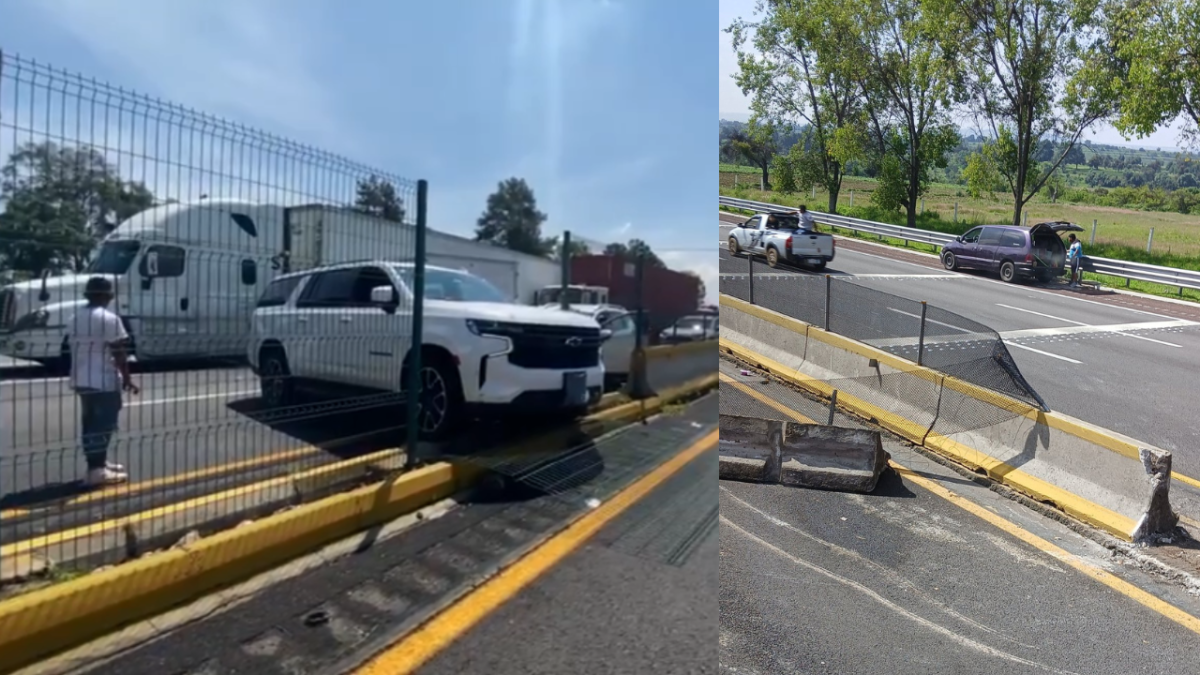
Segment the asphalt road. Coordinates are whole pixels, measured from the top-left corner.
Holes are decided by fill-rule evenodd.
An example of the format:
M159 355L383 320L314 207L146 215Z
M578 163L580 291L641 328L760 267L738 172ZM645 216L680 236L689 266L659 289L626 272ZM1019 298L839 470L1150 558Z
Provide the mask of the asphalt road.
M331 452L314 454L312 461L396 445L395 417L390 408L353 401L325 403L314 401L271 414L260 410L256 377L246 368L214 368L143 373L134 376L142 391L137 396L127 395L120 420L120 430L111 444L110 458L127 466L132 482L151 481L262 458L307 446L318 446ZM79 416L76 399L63 378L11 379L0 382L0 497L5 508L56 498L83 489L79 482L86 470L79 448Z
M1200 372L1200 324L1179 316L1195 316L1191 311L1172 312L1160 303L1157 312L1104 302L1074 294L1040 289L1029 285L1007 284L979 273L950 273L927 266L887 258L888 251L880 249L878 254L841 249L826 271L860 285L953 312L998 331L1027 381L1053 409L1174 452L1174 469L1188 476L1200 476L1200 449L1193 440L1200 436L1200 397L1196 396L1195 372ZM746 258L735 258L721 245L720 273L743 274L747 268ZM918 320L900 313L912 307L895 307L897 320ZM720 224L722 241L727 240L728 225ZM764 264L755 269L770 271Z
M281 673L326 674L352 672L371 657L395 645L436 612L466 608L469 597L449 605L501 568L538 551L570 522L611 498L634 481L712 432L719 401L711 394L674 413L614 433L546 472L589 476L554 494L537 493L461 504L392 535L363 534L342 557L315 555L322 564L262 589L241 603L215 611L202 601L194 607L194 621L108 659L92 661L89 675ZM713 673L717 662L716 448L689 462L525 588L509 592L509 599L426 663L422 673ZM96 642L85 649L113 649L116 637ZM145 636L146 625L130 627L131 634Z
M1200 655L1200 636L1168 616L1200 626L1200 602L1181 588L1166 585L1136 569L1118 564L1106 549L1060 524L1010 501L898 443L885 442L893 459L928 483L888 471L873 494L865 495L720 481L720 657L722 672L750 675L783 673L848 675L886 673L890 675L1066 673L1085 675L1191 672ZM721 412L779 418L780 414L724 382L721 387ZM1006 526L1002 529L958 504L968 503ZM820 406L786 401L811 417L819 414ZM1171 604L1160 614L1137 599Z

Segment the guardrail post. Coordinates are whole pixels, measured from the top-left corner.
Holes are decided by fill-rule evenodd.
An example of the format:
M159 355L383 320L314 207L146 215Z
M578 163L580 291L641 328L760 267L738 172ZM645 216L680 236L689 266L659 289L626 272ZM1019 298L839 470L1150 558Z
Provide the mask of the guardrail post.
M919 365L923 365L923 356L925 337L926 319L928 306L926 301L921 301L921 311L918 348L917 363Z
M824 328L826 331L830 330L831 296L831 288L832 276L826 273L825 278L826 282L825 286L824 319Z
M751 304L755 304L754 299L754 265L753 256L747 253L749 289L749 296L748 300Z
M1153 242L1154 232L1154 227L1150 227L1146 251L1147 253L1151 253L1152 246Z
M828 419L827 426L833 426L835 419L835 414L837 406L838 390L833 389L830 400L828 414Z
M1093 225L1090 242L1089 246L1090 245L1094 245L1095 243L1097 228L1097 219L1093 219Z

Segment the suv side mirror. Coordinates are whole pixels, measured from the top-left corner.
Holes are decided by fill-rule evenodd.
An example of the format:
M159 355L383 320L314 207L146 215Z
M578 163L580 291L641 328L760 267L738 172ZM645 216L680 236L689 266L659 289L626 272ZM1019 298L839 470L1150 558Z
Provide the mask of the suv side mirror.
M370 298L371 302L382 307L386 312L391 313L395 311L398 305L398 299L395 289L389 285L375 286L371 289Z

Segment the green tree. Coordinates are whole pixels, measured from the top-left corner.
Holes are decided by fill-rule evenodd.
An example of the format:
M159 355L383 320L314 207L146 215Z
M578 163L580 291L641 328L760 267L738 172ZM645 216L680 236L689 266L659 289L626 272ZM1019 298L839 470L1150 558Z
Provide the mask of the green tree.
M1183 131L1185 140L1194 146L1200 145L1200 49L1197 42L1200 31L1200 4L1193 0L1114 0L1105 4L1104 37L1114 57L1109 63L1115 68L1110 72L1101 74L1111 77L1119 91L1119 111L1112 124L1124 135L1142 138L1181 116L1188 122Z
M937 11L964 21L970 34L963 42L963 61L971 66L967 82L976 117L993 132L989 150L982 154L1003 179L1014 199L1012 223L1019 226L1024 205L1040 191L1087 128L1113 114L1116 90L1108 75L1106 48L1096 30L1100 0L927 0ZM1055 158L1041 167L1035 158L1038 145L1045 137L1060 143Z
M968 195L973 198L994 197L994 193L1006 189L1003 179L995 168L989 156L991 146L985 146L983 150L972 153L968 156L966 165L962 172Z
M773 159L776 155L777 147L775 129L771 123L761 123L753 118L745 130L734 131L729 138L729 144L742 157L752 165L760 169L762 176L762 190L771 190L770 173Z
M401 197L400 199L394 182L372 175L367 178L359 180L357 184L355 206L360 211L377 216L390 221L403 222L406 211Z
M66 147L50 142L24 144L14 151L0 171L0 201L5 205L0 217L0 254L7 268L36 276L45 271L82 271L98 240L113 230L123 220L155 204L154 196L142 183L121 180L118 172L99 151L89 147Z
M477 221L475 241L486 241L505 248L538 256L549 257L553 255L557 242L556 238L542 238L541 227L548 216L538 210L533 192L524 179L510 178L500 183L496 192L488 196L486 210Z
M914 0L868 0L854 4L832 1L814 3L816 8L825 13L829 24L840 28L853 43L853 56L838 62L844 76L856 82L861 90L870 131L870 148L876 156L881 186L873 195L873 201L882 208L906 210L908 226L915 226L920 200L933 180L932 168L946 168L948 154L962 141L950 115L951 106L965 98L964 75L960 47L965 35L965 22L945 5Z
M801 189L819 182L829 193L828 211L835 214L846 165L861 156L863 119L861 91L853 77L847 76L841 64L853 54L853 42L842 25L832 25L828 18L841 15L824 9L837 0L794 0L790 2L760 2L758 7L763 16L755 23L740 18L725 30L731 34L739 68L734 77L742 92L752 98L752 109L756 119L806 124L802 153L795 163Z
M642 255L648 265L662 268L666 267L665 263L655 254L647 243L640 239L635 238L626 243L612 243L607 246L604 251L605 255L619 256L628 259L634 259Z

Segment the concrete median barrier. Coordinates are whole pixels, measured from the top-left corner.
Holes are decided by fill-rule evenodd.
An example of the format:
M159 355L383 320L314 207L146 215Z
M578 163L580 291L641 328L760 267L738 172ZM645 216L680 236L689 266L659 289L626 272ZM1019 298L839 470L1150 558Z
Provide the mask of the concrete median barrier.
M869 493L874 490L889 458L883 449L880 434L869 430L836 427L731 415L720 415L719 474L721 479L769 483L809 488Z
M728 296L721 296L721 350L827 400L836 390L838 407L874 422L908 440L935 451L1068 514L1127 541L1143 541L1172 532L1179 520L1170 502L1171 453L1055 412L1046 413L1020 401L920 366L889 353Z
M713 373L717 370L718 346L716 339L698 342L650 347L644 351L646 380L651 395L658 394L700 377Z

